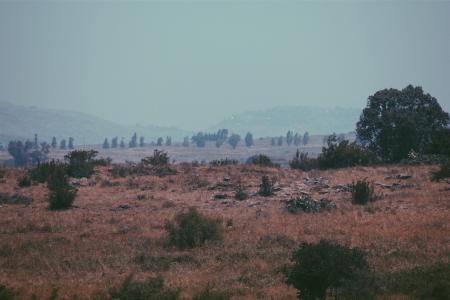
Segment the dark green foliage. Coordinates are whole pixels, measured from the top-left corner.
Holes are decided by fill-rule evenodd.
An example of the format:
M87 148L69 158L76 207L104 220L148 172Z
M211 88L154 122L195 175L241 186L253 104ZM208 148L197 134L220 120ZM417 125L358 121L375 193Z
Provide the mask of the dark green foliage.
M446 263L442 263L428 267L417 267L413 269L385 275L383 279L384 285L384 289L391 293L399 293L407 295L411 298L416 299L439 300L450 300L450 264Z
M60 210L67 209L71 207L76 195L77 190L72 187L68 184L67 177L65 170L61 168L56 168L50 175L47 180L47 184L49 191L49 210Z
M203 216L194 208L190 208L187 212L178 214L172 222L167 222L164 228L168 231L169 244L180 249L187 249L197 247L202 245L208 241L217 241L222 240L222 226L220 221L218 220Z
M84 151L86 150L76 150L72 151L65 156L65 160L68 162L67 173L70 177L80 178L84 177L89 178L94 172L94 168L96 164L95 157L97 156L98 152L94 150Z
M139 139L139 147L145 147L145 141L143 136L142 135Z
M237 165L239 162L236 160L226 158L224 159L216 160L212 160L210 163L210 165L214 167L230 165Z
M115 165L117 164L113 165L112 169L110 169L111 175L116 178L118 177L122 177L123 178L129 176L131 173L130 169L131 170L129 166L119 165Z
M157 146L162 146L164 139L161 137L160 136L157 140Z
M307 145L309 143L310 137L308 132L305 132L303 138L303 145Z
M194 295L192 299L193 300L227 300L231 299L230 293L218 291L213 290L209 285L199 293Z
M244 187L241 182L239 182L236 188L234 198L237 200L242 201L247 199L248 197L248 193L245 191Z
M167 153L167 152L161 150L155 149L153 155L149 157L143 158L142 161L143 164L147 164L155 166L161 166L169 164L169 157Z
M375 155L370 152L366 149L355 142L350 143L349 141L345 140L338 142L337 138L335 134L332 135L327 138L327 147L322 147L322 152L317 159L318 165L320 169L332 169L348 167L362 165L367 165L375 163L377 162Z
M16 293L7 287L3 285L0 285L0 300L11 300L15 299L16 295Z
M25 175L26 176L22 176L18 178L18 186L21 187L27 187L31 186L31 178L29 176Z
M103 149L109 149L110 147L110 146L109 142L107 138L106 137L102 146Z
M435 98L428 94L424 94L422 88L409 85L402 90L392 89L385 89L377 92L368 98L367 106L363 111L357 124L357 135L359 140L386 162L397 162L403 159L407 158L408 153L412 150L419 153L424 153L430 146L432 140L432 136L447 126L450 120L448 113L444 112Z
M21 141L10 141L8 145L8 151L13 158L16 166L22 166L39 164L41 162L47 160L47 155L49 151L50 146L46 143L41 143L40 148L34 143L30 141L23 142Z
M298 299L326 299L326 294L328 290L336 294L344 294L351 286L355 282L357 282L362 275L369 273L369 268L365 258L364 252L356 248L351 249L332 242L322 241L316 244L302 243L298 249L293 254L292 258L294 265L289 273L287 282L299 290ZM353 295L358 299L363 299L361 296ZM357 293L356 290L351 292Z
M114 137L111 141L111 148L117 148L118 146L118 137Z
M174 300L179 299L178 292L164 288L164 281L162 277L150 278L143 282L133 280L133 276L129 275L123 282L119 287L113 288L110 291L108 297L105 297L105 299L110 300Z
M449 178L450 176L450 161L447 161L447 162L440 165L440 169L438 171L434 172L432 172L432 180L434 181L438 181L442 179Z
M57 170L62 170L58 172L61 173L67 173L67 165L62 163L58 161L53 160L47 162L41 163L29 171L29 175L32 181L43 183L47 182L50 176Z
M289 130L286 135L286 142L289 147L293 142L294 140L294 135L292 131Z
M69 137L68 144L68 149L74 149L74 139L73 137Z
M138 134L134 133L129 143L129 148L133 148L137 147L137 135Z
M286 201L286 208L289 212L294 213L302 212L311 213L316 213L332 209L336 207L334 203L327 199L321 199L317 201L313 199L309 196L304 196L302 197L293 199Z
M62 150L66 149L67 147L66 143L67 143L65 139L62 139L60 142L60 144L59 148Z
M228 138L228 142L233 149L235 149L240 141L241 139L241 137L237 134L233 134Z
M55 149L57 148L57 141L55 136L54 135L52 139L51 146L54 150Z
M450 158L450 128L445 128L434 131L431 136L431 142L427 150L427 153L432 154L438 154L446 156Z
M352 203L354 204L358 204L363 205L371 201L375 201L375 197L373 187L369 182L364 179L365 180L359 180L355 183L353 183L351 187Z
M274 186L273 188L274 183L270 180L268 176L264 175L261 179L260 190L259 188L258 194L265 197L270 196L274 194Z
M306 153L300 152L297 148L296 154L293 159L289 162L290 167L293 169L299 169L304 171L308 171L314 169L318 167L317 159L314 159L308 158L308 153Z
M253 144L253 136L249 131L246 135L244 141L245 139L245 144L247 147L251 147Z
M167 136L165 141L165 145L167 146L171 146L172 144L172 138L169 136Z
M260 154L259 155L255 155L248 158L246 162L247 164L251 164L268 167L278 167L278 165L273 163L270 158L266 155Z

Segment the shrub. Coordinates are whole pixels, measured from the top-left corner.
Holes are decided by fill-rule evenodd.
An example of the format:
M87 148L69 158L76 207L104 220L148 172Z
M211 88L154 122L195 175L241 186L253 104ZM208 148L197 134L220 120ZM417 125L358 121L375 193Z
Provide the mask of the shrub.
M47 143L41 143L39 148L37 144L27 140L24 144L22 141L10 141L8 145L8 151L13 158L16 166L25 166L30 164L34 165L47 160L50 147Z
M279 165L274 164L270 158L270 157L267 156L262 154L258 154L260 155L255 155L248 158L246 162L248 164L252 164L262 166L271 167L275 167Z
M113 288L109 291L109 296L105 299L112 300L174 300L179 299L178 293L180 292L167 289L164 288L164 281L162 277L151 278L143 282L134 281L132 275L129 275L123 282L119 287Z
M0 285L0 300L11 300L15 299L16 293L15 293L9 288L3 285Z
M370 201L376 200L375 199L374 191L373 189L373 185L364 179L365 180L359 180L355 183L352 183L351 189L352 201L353 204L358 204L363 205Z
M22 176L18 178L18 186L21 187L27 187L31 186L31 178L29 176L25 175L26 176Z
M220 166L233 165L237 165L239 162L236 160L226 158L224 159L217 160L213 160L210 162L210 166L216 167Z
M248 194L245 190L242 184L240 182L237 186L234 197L237 200L242 201L247 199L248 198Z
M298 299L325 299L327 291L334 291L334 294L343 293L350 288L352 283L357 281L364 274L369 273L369 268L365 258L364 252L356 248L351 249L332 242L322 241L316 244L302 243L298 249L293 254L292 258L294 265L288 274L287 282L299 290ZM353 299L368 299L360 296Z
M145 164L156 166L160 166L167 165L169 162L169 157L167 153L167 152L161 150L155 149L153 155L142 159L142 163Z
M167 222L164 228L168 231L169 244L177 247L181 249L187 249L197 247L202 245L208 241L218 241L222 239L222 228L219 220L209 218L202 215L194 208L190 208L187 212L178 214L172 222Z
M270 180L268 176L264 175L263 177L262 175L261 182L259 192L258 191L259 195L267 197L268 196L270 196L274 194L274 186L273 188L274 183Z
M37 181L35 182L43 183L47 182L51 175L55 172L67 174L67 165L57 161L51 160L53 161L50 161L38 164L36 167L30 170L29 175L32 181Z
M234 149L236 148L241 139L241 137L237 134L233 134L228 138L228 142L230 146Z
M77 190L72 187L68 184L66 174L63 169L55 169L48 179L47 184L49 191L49 210L60 210L67 209L71 207L75 197Z
M293 199L286 201L286 207L289 212L294 213L302 212L311 213L316 213L331 209L336 207L334 203L327 199L321 199L317 201L313 199L309 196L304 196L302 197Z
M67 173L70 177L81 178L85 177L88 178L94 173L95 158L98 152L94 150L84 151L86 150L77 150L69 152L65 157L65 160L68 162Z
M432 180L434 181L438 181L445 178L449 178L450 176L450 161L447 162L442 164L441 163L439 171L433 172L432 173Z
M289 163L290 167L293 169L299 169L304 171L308 171L314 169L318 167L317 160L318 159L314 159L308 158L308 153L305 153L301 152L297 149L296 153L294 157Z

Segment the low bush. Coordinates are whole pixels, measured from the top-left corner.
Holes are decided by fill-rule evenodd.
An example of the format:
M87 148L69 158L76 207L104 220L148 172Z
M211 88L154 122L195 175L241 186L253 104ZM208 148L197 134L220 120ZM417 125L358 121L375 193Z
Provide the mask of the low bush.
M132 174L132 167L130 166L124 165L120 165L114 164L112 168L109 170L112 176L116 178L120 177L123 178L128 176Z
M270 180L268 176L264 175L261 179L260 190L259 188L258 194L265 197L272 196L274 193L274 182Z
M106 300L175 300L179 299L179 292L177 291L171 290L164 287L164 281L162 277L151 278L143 282L133 280L133 276L129 275L123 282L119 287L112 288L109 293L106 297L96 297L98 298L102 298Z
M53 161L44 162L39 164L35 167L29 171L29 175L32 181L43 183L47 182L51 175L56 172L66 174L67 172L67 165L62 163L58 161L52 160Z
M308 158L308 153L299 152L297 148L296 154L293 159L289 162L290 167L293 169L299 169L304 171L308 171L314 169L318 167L317 159Z
M217 160L213 160L210 162L210 166L216 167L230 165L237 165L239 162L236 160L226 158L224 159Z
M248 158L246 162L247 164L251 164L260 166L269 167L278 167L278 165L273 163L271 159L267 155L259 154L260 155L255 155Z
M12 195L5 193L0 192L0 204L22 204L27 205L34 201L33 200L31 197L26 196L16 193Z
M29 176L25 175L26 176L22 176L18 178L18 186L21 187L27 187L31 186L31 178Z
M235 199L241 201L246 200L248 198L248 194L245 190L242 184L240 183L239 183L236 188L234 196Z
M84 177L89 178L94 172L94 168L97 162L96 162L95 158L99 152L92 150L87 151L83 150L75 150L68 153L65 157L65 159L68 163L67 170L67 174L72 177L78 178L82 178Z
M66 174L63 169L56 169L50 176L48 180L47 184L49 191L49 198L48 198L50 210L60 210L67 209L71 207L76 195L77 190L68 184L67 178Z
M333 202L327 199L321 199L317 201L313 199L309 196L304 196L297 198L286 201L286 209L291 213L305 212L308 213L316 213L332 209L336 207Z
M442 179L449 178L450 176L450 161L447 162L442 164L441 163L439 171L433 172L432 173L432 181L438 181Z
M167 152L161 150L155 149L153 155L142 159L142 163L148 165L157 166L161 166L169 164L169 157L167 153Z
M178 214L172 222L167 222L165 226L168 236L169 244L180 249L187 249L197 247L202 245L208 241L218 241L222 240L222 226L220 221L218 220L203 216L194 208L190 208L187 212Z
M365 179L361 180L359 180L355 183L352 183L351 187L352 203L354 204L358 204L363 205L367 203L375 200L375 196L374 192L373 185L370 183Z
M343 294L352 294L352 299L368 299L372 298L371 293L365 289L355 289L353 285L360 284L360 278L369 277L369 269L364 252L356 248L348 248L335 243L322 240L316 244L302 243L298 249L293 253L292 260L294 264L292 268L288 271L287 283L292 285L299 290L298 299L326 299L327 292L337 296Z

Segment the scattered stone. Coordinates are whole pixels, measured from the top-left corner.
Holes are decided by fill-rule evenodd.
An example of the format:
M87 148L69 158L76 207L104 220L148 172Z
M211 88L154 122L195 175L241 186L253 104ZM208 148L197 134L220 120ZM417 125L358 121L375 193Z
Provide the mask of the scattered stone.
M228 182L232 179L230 177L226 176L223 178L224 183L225 182Z

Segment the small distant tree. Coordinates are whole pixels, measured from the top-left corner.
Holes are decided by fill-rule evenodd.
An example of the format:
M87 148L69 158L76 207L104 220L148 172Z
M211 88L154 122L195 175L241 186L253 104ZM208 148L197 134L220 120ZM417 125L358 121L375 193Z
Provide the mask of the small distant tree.
M167 146L171 146L172 144L172 138L169 136L166 137L165 145Z
M120 148L125 148L125 143L123 138L122 137L120 144Z
M301 144L302 140L302 135L298 133L297 132L294 136L294 140L293 142L295 146L299 146Z
M112 140L111 144L111 148L117 148L118 146L118 137L114 137Z
M253 135L249 132L248 132L245 137L245 143L247 147L251 147L253 144Z
M279 146L282 146L283 142L283 136L280 136L277 141L277 145Z
M271 146L275 146L276 145L276 141L275 138L271 138Z
M38 146L38 136L36 133L34 136L34 146L37 150Z
M67 175L64 168L55 168L49 176L47 183L49 191L49 210L60 210L67 209L71 207L76 195L77 190L70 186L67 180Z
M67 148L66 141L67 140L63 139L60 141L60 147L59 148L63 150Z
M52 139L51 146L54 150L55 149L57 148L57 141L55 136L54 135Z
M308 132L306 131L303 136L303 145L307 145L309 142L310 137Z
M191 138L194 144L195 142L196 146L201 148L205 147L206 143L205 135L201 132L199 132Z
M290 130L289 130L286 135L286 142L289 147L293 142L294 138L293 132Z
M236 148L241 138L240 137L238 134L233 134L229 137L228 142L234 150Z
M74 149L74 139L73 137L69 137L68 144L68 149Z
M184 137L182 145L184 147L189 147L189 137L187 136L185 137Z
M144 147L145 145L144 137L142 135L139 140L139 145L140 147Z
M33 142L27 140L24 144L22 141L10 141L8 145L8 151L13 158L16 166L25 166L31 164L38 164L43 161L47 160L47 155L49 152L49 145L45 142L41 144L41 148L36 148Z
M157 140L157 144L155 145L159 146L162 146L164 139L161 137L160 136Z
M109 149L110 147L110 146L109 142L107 138L105 138L102 148L103 146L103 149Z
M129 143L129 148L133 148L137 147L137 136L136 132L135 132L132 137Z

